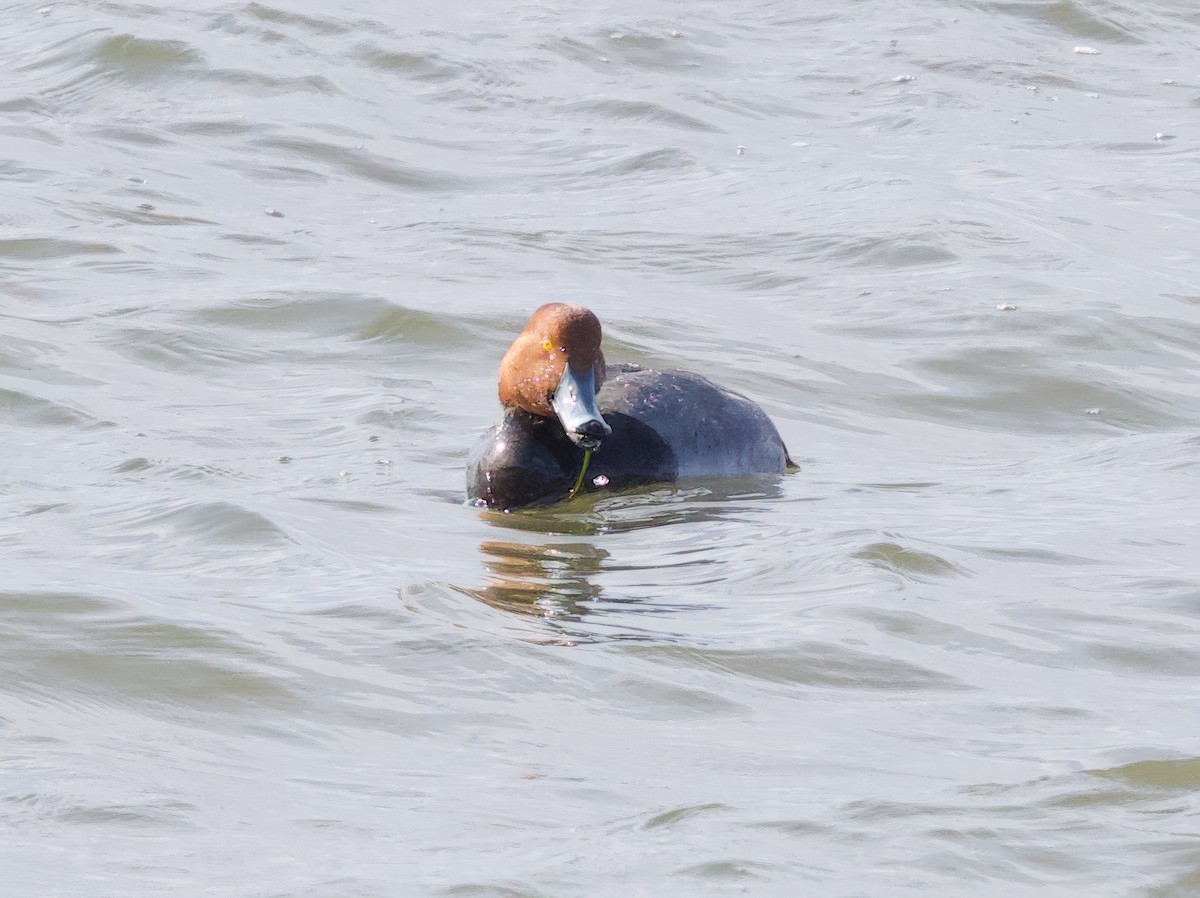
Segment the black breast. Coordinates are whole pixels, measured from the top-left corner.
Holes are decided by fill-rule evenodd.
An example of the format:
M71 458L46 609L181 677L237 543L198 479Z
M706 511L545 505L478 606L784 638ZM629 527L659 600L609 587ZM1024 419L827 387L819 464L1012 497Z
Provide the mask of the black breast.
M487 432L474 449L468 462L467 490L470 500L481 500L490 507L505 509L559 501L566 497L579 475L585 453L571 442L557 420L538 417L518 409L508 410L501 423ZM583 488L586 492L676 481L677 465L673 452L653 430L627 414L600 408L613 432L592 455Z

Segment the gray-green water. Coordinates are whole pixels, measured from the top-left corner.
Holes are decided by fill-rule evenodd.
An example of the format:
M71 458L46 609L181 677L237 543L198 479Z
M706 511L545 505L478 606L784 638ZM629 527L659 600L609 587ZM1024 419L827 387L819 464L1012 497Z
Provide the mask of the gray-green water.
M508 896L1187 896L1200 892L1200 149L1200 13L1191 0L736 2L473 5L350 0L339 5L54 3L0 8L0 560L0 870L13 898ZM763 403L803 470L783 479L690 483L502 517L462 505L467 447L496 419L495 364L531 309L552 298L590 305L605 323L609 359L697 369Z

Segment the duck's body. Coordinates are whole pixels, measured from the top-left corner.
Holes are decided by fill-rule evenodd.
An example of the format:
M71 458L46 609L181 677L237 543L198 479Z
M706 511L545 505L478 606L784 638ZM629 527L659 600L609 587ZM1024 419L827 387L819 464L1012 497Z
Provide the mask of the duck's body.
M744 397L720 387L703 376L679 370L655 370L627 364L606 368L599 347L599 324L594 315L579 307L554 304L540 308L502 363L500 394L506 407L503 421L484 435L470 456L467 475L468 498L487 506L504 509L561 500L570 493L583 468L587 451L591 452L582 491L610 490L695 477L784 473L791 462L778 431L762 409ZM594 322L595 336L593 351L579 351L568 334L552 333L565 314L580 322L582 313ZM560 371L547 370L520 362L520 356L538 358L528 347L534 346L548 356L558 356ZM538 394L542 401L504 401L522 391Z

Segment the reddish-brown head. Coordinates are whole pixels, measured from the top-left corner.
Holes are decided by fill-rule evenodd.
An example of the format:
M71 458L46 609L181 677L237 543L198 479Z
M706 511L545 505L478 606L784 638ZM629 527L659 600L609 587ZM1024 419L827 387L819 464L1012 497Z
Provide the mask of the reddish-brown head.
M559 419L568 435L579 445L592 449L610 431L595 405L595 394L605 379L605 362L601 347L601 327L598 318L589 310L581 306L552 302L536 310L501 362L499 382L499 399L507 407L517 407L538 416Z
M593 369L596 389L600 388L605 376L605 362L601 347L601 324L593 312L581 306L552 302L536 310L522 332L513 343L500 364L499 399L504 406L516 406L541 417L556 417L550 401L563 376L564 368L568 365L577 374Z

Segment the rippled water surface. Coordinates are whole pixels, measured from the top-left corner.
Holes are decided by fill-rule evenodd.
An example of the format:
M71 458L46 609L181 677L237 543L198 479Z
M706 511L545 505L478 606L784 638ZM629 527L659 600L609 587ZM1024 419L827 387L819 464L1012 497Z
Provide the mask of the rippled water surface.
M1192 0L894 0L493 5L415 2L144 4L80 1L0 9L0 445L0 826L4 894L23 898L719 895L1193 895L1200 891L1200 115L1200 12ZM531 309L551 298L587 304L602 317L610 360L694 368L759 400L776 421L801 472L781 478L681 483L504 516L466 507L462 471L471 442L496 419L495 364Z

